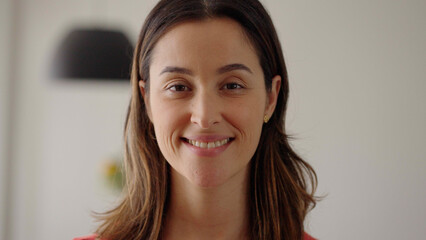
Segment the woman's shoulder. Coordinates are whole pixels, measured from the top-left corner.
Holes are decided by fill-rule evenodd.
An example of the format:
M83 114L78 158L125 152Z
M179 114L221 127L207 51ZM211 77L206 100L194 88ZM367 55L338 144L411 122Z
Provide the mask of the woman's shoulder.
M87 236L85 237L81 237L75 238L72 240L96 240L97 235L95 233L94 235ZM304 239L302 240L317 240L315 239L308 234L306 233L304 233Z
M310 234L305 233L304 232L304 236L303 240L317 240L309 235Z
M73 240L96 240L97 235L95 234L92 235L83 237L74 238ZM304 239L302 240L317 240L309 235L310 234L304 233L304 234Z
M72 239L75 240L96 240L97 236L98 235L94 234L92 235L91 235L83 237L79 237Z

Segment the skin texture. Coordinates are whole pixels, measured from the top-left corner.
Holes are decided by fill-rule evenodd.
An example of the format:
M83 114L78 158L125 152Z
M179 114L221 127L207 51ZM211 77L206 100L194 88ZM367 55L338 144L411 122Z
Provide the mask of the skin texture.
M150 89L145 89L143 80L139 82L150 119L153 123L157 140L161 151L171 167L171 199L165 226L165 239L243 239L247 229L247 210L246 195L250 162L259 142L264 116L270 117L274 110L281 80L279 76L274 76L271 91L266 91L261 67L255 51L244 34L240 25L234 21L226 18L215 18L206 20L181 23L171 29L161 37L154 49L150 70ZM230 142L219 150L198 150L187 143L184 139L197 139L204 142L206 137L221 139L232 138Z

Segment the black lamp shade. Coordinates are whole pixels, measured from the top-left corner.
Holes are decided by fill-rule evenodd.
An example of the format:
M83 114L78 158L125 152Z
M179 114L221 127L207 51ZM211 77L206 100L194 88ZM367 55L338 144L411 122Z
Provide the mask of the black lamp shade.
M125 35L119 31L99 30L91 30L79 29L71 32L68 35L60 45L54 57L51 72L54 78L66 79L119 80L129 80L130 76L130 72L133 50L133 46Z

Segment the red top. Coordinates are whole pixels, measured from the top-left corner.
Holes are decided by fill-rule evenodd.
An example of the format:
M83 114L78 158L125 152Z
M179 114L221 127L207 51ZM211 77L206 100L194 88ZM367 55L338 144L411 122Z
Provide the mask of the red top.
M92 235L84 237L75 238L72 240L96 240L97 235L95 234L93 235ZM306 233L304 235L304 239L302 240L317 240L315 239Z
M310 234L305 233L304 234L304 240L317 240L309 235Z
M92 234L94 235L87 236L85 237L81 237L75 238L72 240L95 240L97 236L96 234Z

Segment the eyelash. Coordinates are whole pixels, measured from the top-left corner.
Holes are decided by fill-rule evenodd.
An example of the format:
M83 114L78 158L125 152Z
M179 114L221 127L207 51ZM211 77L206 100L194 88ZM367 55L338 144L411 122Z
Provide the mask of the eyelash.
M232 82L230 83L228 83L224 85L225 86L223 87L228 86L227 89L228 90L232 90L243 89L244 87L240 84ZM234 86L234 88L229 88L230 85Z
M182 92L182 90L177 90L178 86L180 88L184 87L182 88L186 88L187 91L188 89L190 88L182 84L175 84L167 88L167 90L170 90L174 92ZM183 91L185 91L184 89Z
M170 90L176 92L180 92L188 90L190 90L189 87L186 86L182 84L176 84L167 88L167 90ZM244 88L241 84L235 83L228 83L224 85L223 89L230 90L242 89Z

